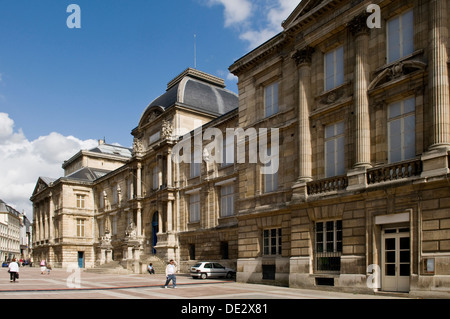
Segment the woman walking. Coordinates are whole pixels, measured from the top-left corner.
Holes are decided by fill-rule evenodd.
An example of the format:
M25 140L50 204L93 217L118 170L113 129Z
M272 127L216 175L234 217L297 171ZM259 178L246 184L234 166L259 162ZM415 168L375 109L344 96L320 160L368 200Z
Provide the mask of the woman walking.
M15 259L15 257L9 265L8 268L9 268L8 272L10 273L10 282L16 281L16 279L18 279L19 270L19 266Z
M44 260L41 260L40 264L40 268L41 274L44 274L47 269L46 262L46 260L42 259Z

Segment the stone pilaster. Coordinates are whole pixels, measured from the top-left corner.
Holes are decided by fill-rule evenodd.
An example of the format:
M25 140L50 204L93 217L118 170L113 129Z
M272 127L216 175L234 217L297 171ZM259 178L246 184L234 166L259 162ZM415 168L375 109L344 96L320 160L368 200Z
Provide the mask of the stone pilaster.
M433 117L432 122L433 131L432 132L432 144L430 149L443 148L450 149L450 109L449 86L447 41L448 37L448 26L447 1L437 0L431 0L429 3L431 27L430 28L430 76L431 104Z

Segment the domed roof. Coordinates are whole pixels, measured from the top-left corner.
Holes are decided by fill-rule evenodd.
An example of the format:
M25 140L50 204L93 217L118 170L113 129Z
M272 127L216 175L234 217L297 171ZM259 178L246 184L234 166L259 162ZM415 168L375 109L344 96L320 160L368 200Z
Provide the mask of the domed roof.
M147 107L141 116L141 120L148 110L157 107L165 110L175 105L175 104L207 113L217 116L222 115L238 107L238 95L231 91L225 89L225 85L224 80L214 76L195 69L188 68L174 79L168 83L166 92L151 102Z

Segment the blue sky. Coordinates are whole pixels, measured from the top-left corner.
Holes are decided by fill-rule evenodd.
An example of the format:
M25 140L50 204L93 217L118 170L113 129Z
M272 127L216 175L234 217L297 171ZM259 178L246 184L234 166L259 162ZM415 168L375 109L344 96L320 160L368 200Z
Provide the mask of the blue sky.
M169 81L188 67L194 67L194 34L196 35L197 69L226 79L227 88L237 93L237 79L229 74L228 67L237 59L282 30L280 24L298 4L298 0L121 0L0 0L0 198L20 210L30 210L29 199L39 176L58 177L62 175L61 163L82 148L89 148L104 136L107 143L116 143L128 147L132 145L131 129L135 128L142 112L150 102L164 92ZM81 29L68 29L66 22L68 17L67 8L72 2L81 8Z

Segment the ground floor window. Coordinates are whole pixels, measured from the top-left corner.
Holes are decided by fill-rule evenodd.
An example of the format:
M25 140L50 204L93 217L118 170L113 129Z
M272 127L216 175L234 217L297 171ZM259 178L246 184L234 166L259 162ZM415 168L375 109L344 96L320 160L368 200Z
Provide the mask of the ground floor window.
M318 272L340 272L340 259L342 252L342 220L335 220L333 221L316 222L315 227L315 270Z
M282 246L281 242L282 236L282 232L281 228L276 228L272 229L267 229L263 231L263 249L264 255L281 255L282 251Z

